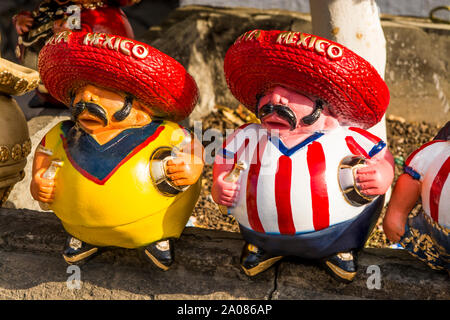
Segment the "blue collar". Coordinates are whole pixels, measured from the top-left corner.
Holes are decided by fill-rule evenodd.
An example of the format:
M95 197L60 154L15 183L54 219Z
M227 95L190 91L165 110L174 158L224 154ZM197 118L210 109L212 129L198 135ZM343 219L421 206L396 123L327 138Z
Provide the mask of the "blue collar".
M89 179L104 182L117 167L121 165L127 156L133 153L142 144L150 138L161 126L161 121L154 121L144 127L138 128L133 128L125 130L105 144L101 145L91 136L75 125L74 121L64 121L61 127L62 136L66 153L74 166L79 172L84 172Z
M316 140L325 134L322 132L316 132L295 146L291 148L286 147L282 141L277 136L273 136L269 134L268 135L269 140L278 148L280 152L287 156L290 156L305 146Z

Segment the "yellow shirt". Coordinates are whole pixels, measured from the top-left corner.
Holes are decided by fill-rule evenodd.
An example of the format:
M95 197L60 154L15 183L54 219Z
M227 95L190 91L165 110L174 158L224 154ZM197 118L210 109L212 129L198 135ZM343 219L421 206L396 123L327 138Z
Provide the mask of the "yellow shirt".
M179 125L165 121L161 123L153 122L144 129L132 129L122 133L104 146L96 145L92 137L84 133L79 138L80 130L73 127L73 121L64 121L55 126L44 138L46 148L53 152L52 158L59 159L64 163L57 173L55 180L56 184L55 198L50 207L60 219L67 232L79 239L93 245L132 248L142 247L155 241L171 237L179 237L197 201L200 191L199 181L177 196L165 196L156 189L150 175L150 157L157 148L166 146L171 148L181 143L185 137Z

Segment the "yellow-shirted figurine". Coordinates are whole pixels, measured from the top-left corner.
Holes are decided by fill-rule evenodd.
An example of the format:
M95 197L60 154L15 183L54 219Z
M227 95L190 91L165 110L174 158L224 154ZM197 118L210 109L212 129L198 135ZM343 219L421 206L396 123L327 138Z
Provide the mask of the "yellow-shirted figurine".
M176 123L189 115L195 106L198 96L198 90L194 80L177 61L146 44L122 37L100 33L90 33L65 31L53 36L39 54L39 70L43 82L52 96L69 106L73 119L58 124L45 135L35 152L31 193L44 209L53 210L69 235L62 255L68 264L80 264L108 247L136 248L141 250L146 258L162 270L167 270L173 262L173 240L180 236L191 214L200 193L199 179L203 168L202 146L188 131Z

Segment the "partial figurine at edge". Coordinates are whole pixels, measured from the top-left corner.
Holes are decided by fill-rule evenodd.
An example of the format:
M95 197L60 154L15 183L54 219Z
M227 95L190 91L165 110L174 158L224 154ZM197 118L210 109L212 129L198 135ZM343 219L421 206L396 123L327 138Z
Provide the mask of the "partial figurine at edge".
M409 156L404 165L404 172L398 179L394 188L383 223L383 229L389 240L397 242L411 254L424 262L433 269L450 271L450 181L449 177L450 167L450 122L447 122L434 139L423 145ZM422 206L421 211L415 216L408 217L420 198Z
M41 49L49 38L55 34L62 31L67 31L73 28L78 28L71 31L94 32L100 32L122 36L129 38L134 38L134 34L131 26L125 14L120 7L132 5L141 1L139 0L42 0L34 11L22 11L13 16L12 21L18 35L17 46L15 52L21 64L29 68L37 70L37 57ZM45 88L41 84L35 92L35 97L30 102L30 107L60 107L64 108L64 106L50 96ZM69 18L74 16L77 12L71 10L77 7L79 8L79 22L73 19L69 21ZM72 22L72 27L68 22Z
M195 81L177 61L146 44L116 35L64 31L52 37L39 54L39 69L42 80L51 95L68 106L74 119L59 123L45 135L35 152L31 190L32 196L42 203L43 208L53 210L69 235L62 255L68 264L82 263L108 247L137 248L150 261L160 269L167 270L173 262L173 240L180 236L191 214L200 193L200 177L203 167L202 146L188 131L176 123L189 115L195 106L198 96L198 91Z
M134 38L133 30L120 6L127 6L141 1L139 0L42 0L34 11L22 11L12 17L12 21L18 35L18 45L16 49L16 56L23 62L25 50L31 47L38 53L48 39L56 33L63 31L68 31L67 20L70 14L67 10L69 7L74 5L80 7L80 31L89 32L101 32L112 33L130 38Z
M261 120L261 124L246 124L237 129L225 142L222 150L216 157L213 172L212 196L217 204L228 207L228 212L236 218L245 241L240 262L245 274L253 276L267 269L285 255L317 260L337 280L347 283L353 280L357 271L357 253L364 245L379 216L384 203L384 195L390 186L394 176L393 157L382 140L365 130L380 121L389 103L389 92L387 86L374 68L366 61L340 44L307 33L254 30L240 36L225 55L224 69L228 85L233 95ZM228 179L232 175L239 178Z

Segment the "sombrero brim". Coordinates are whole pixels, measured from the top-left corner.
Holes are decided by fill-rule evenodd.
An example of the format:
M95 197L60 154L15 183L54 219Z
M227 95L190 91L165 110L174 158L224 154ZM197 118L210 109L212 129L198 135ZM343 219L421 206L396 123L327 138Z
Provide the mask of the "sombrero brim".
M326 39L310 35L291 32L288 36L280 36L282 31L272 31L254 30L242 35L227 51L224 63L224 70L228 86L235 97L248 108L253 111L257 102L257 97L269 89L280 85L310 96L322 99L327 102L332 113L343 125L357 125L364 128L371 127L380 121L385 112L389 102L389 91L385 83L373 66L361 57L341 45ZM301 37L310 41L314 38L321 41L319 48L301 45ZM340 55L328 54L325 46L332 46Z
M52 37L43 48L39 55L38 66L42 81L51 95L68 106L70 102L71 93L78 88L86 84L92 84L109 89L125 92L134 96L146 105L155 115L169 118L175 121L180 121L191 113L198 99L198 90L195 82L182 65L169 56L146 44L122 37L104 34L90 34L83 32L73 32L67 31ZM101 40L96 43L92 40L92 35L100 35L98 39L113 38L109 45ZM119 46L114 46L116 40L125 43L123 51ZM139 50L135 51L141 58L131 53L135 45ZM149 52L145 56L140 54L146 50ZM89 37L87 42L85 37Z

